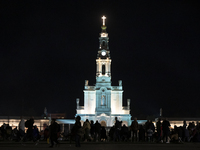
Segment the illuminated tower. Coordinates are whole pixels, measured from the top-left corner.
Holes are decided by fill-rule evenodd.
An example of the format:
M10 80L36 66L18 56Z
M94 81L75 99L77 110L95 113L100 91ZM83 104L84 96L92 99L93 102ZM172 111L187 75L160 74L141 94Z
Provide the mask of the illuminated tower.
M105 21L106 17L104 16L102 17L103 21L103 25L101 27L102 30L100 34L99 41L99 48L96 61L96 85L94 86L89 86L88 84L89 80L85 80L84 97L84 106L79 106L79 99L76 100L77 104L77 114L75 115L80 115L83 121L87 119L92 120L97 120L103 124L107 126L112 126L116 116L120 120L122 120L124 124L129 125L130 125L131 121L130 110L130 99L127 100L127 106L123 108L122 102L123 104L123 95L122 82L123 81L119 80L119 85L117 86L111 86L111 62L109 46L109 39L108 34L106 31Z
M110 115L111 111L111 63L109 47L108 42L109 44L109 39L108 34L106 31L105 21L106 17L104 16L101 18L103 19L103 23L102 28L101 26L102 32L100 33L99 42L99 48L96 61L96 103L96 111L95 109L96 115L98 115L104 113L108 115Z

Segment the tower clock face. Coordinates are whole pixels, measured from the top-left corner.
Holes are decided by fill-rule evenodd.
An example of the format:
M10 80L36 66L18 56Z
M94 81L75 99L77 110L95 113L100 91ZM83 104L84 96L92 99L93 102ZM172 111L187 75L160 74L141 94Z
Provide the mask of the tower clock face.
M104 51L100 53L103 55L101 56L105 56L106 54L106 52Z

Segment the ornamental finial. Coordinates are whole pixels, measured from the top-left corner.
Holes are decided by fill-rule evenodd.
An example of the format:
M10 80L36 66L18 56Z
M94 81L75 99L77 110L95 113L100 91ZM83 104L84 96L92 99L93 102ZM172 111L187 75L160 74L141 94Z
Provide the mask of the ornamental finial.
M105 26L105 21L106 17L104 16L102 17L103 21L103 26Z

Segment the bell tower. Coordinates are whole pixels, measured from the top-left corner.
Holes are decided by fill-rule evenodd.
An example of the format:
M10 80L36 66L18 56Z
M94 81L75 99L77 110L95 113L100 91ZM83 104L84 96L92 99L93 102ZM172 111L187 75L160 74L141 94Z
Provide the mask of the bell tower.
M101 27L102 30L100 34L99 41L99 48L96 61L96 84L98 85L100 83L107 83L107 85L111 86L111 62L110 55L109 44L108 46L109 40L108 33L106 31L105 21L106 17L104 16L102 17L103 21L103 25Z
M94 86L90 86L88 80L85 80L84 93L84 106L80 106L79 103L79 99L80 98L76 99L77 107L77 112L76 117L77 115L81 116L81 119L85 121L86 119L93 120L97 120L101 123L107 124L105 125L108 126L113 126L116 116L120 120L122 120L124 124L131 125L130 106L130 99L127 100L127 106L123 107L123 93L122 80L119 80L119 85L115 86L111 86L111 62L109 46L109 39L108 34L106 30L105 19L107 18L104 16L101 18L103 19L103 23L101 27L101 32L99 38L99 47L96 60L96 83Z
M110 115L111 113L111 65L110 52L108 42L109 44L109 39L108 34L106 30L105 21L106 17L104 16L102 17L103 21L103 25L101 27L102 30L100 34L99 41L99 48L96 61L96 105L95 114L98 115L105 114Z

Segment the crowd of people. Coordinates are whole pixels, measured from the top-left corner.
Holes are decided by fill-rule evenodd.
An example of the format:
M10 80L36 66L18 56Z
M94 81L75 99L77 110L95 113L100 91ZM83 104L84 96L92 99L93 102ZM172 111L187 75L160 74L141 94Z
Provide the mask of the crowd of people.
M0 135L3 141L4 140L8 140L19 141L23 140L24 142L28 140L33 140L34 142L38 141L40 136L39 137L39 132L37 127L38 126L34 125L34 119L32 116L30 119L26 121L22 118L21 117L21 121L19 123L18 129L16 126L12 131L12 128L9 124L5 124L5 123L1 126L0 131ZM27 129L26 134L25 131L25 126Z
M168 143L175 142L173 143L194 142L200 142L200 132L199 123L190 122L188 125L185 120L182 126L171 128L170 122L166 119L158 119L154 124L150 119L143 125L138 124L137 118L134 119L129 127L122 125L122 121L119 121L116 116L114 125L110 128L102 126L97 120L94 124L94 120L89 121L88 118L81 126L81 117L77 116L75 119L75 123L70 132L66 136L70 141L75 140L75 147L80 147L81 141L86 142L91 142L89 141L98 142L102 142L111 141L116 142L120 141L143 142ZM46 127L42 132L38 132L38 127L34 125L34 118L32 117L26 121L22 117L19 123L18 129L16 126L13 130L12 127L4 123L0 128L0 136L2 140L8 140L21 141L23 144L27 141L33 141L37 145L40 139L47 141L50 145L50 147L59 146L58 138L60 135L60 126L55 119L51 119L51 125ZM25 133L25 128L27 129Z
M4 123L0 128L0 139L4 141L7 140L19 142L20 140L22 143L24 146L27 141L33 141L35 145L37 145L41 139L42 136L42 139L47 141L51 144L50 147L53 147L56 143L56 146L59 146L58 138L60 134L60 125L55 121L57 120L53 119L51 121L51 125L46 127L44 130L44 131L39 132L38 128L35 124L34 126L34 118L32 117L25 121L21 116L21 121L19 122L18 129L16 126L13 130L12 127L8 125L10 124L6 124ZM26 128L26 132L25 130Z
M89 122L88 118L81 127L81 125L80 119L81 120L80 116L76 116L76 122L73 128L72 129L71 135L75 137L76 146L78 147L80 146L80 142L81 140L85 142L90 141L115 141L113 142L121 141L144 142L167 143L172 143L195 142L200 142L200 131L199 124L197 121L196 126L194 122L192 122L187 125L185 120L184 122L183 120L183 126L171 128L170 122L166 119L160 120L162 119L158 119L156 123L153 123L152 120L148 120L144 125L139 125L136 118L135 117L130 126L128 127L124 125L122 127L122 122L117 119L117 116L115 119L115 123L107 132L104 126L103 128L97 120L95 124L92 120Z

